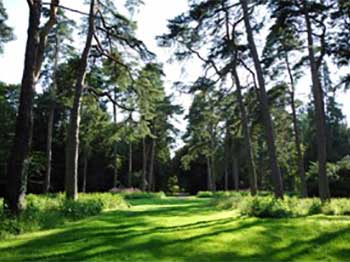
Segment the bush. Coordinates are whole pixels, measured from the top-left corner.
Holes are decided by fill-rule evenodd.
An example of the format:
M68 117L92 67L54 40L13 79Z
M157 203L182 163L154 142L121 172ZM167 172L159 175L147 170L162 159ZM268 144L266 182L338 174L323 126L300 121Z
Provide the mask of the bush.
M85 217L92 216L99 214L103 209L103 203L98 200L88 199L84 199L75 201L73 200L68 199L63 202L61 209L64 216L68 218L75 219L80 219Z
M166 197L165 193L163 192L152 193L150 192L143 192L139 191L141 192L123 193L122 194L126 200L139 199L162 199Z
M53 228L62 225L66 222L75 220L98 214L104 210L122 208L126 207L127 205L122 196L109 193L97 193L95 194L80 194L79 199L75 201L66 199L64 194L32 195L28 195L26 198L26 209L22 212L20 216L16 218L8 216L4 213L2 208L0 208L0 239L9 237L13 235L17 235L26 232L30 232L43 229Z
M244 198L242 203L240 205L240 211L242 215L246 215L251 216L263 218L282 218L291 216L292 213L288 206L284 201L270 196L264 197L248 197Z
M325 214L330 215L350 215L350 200L342 198L338 198L340 199L333 199L330 201L325 203L322 208L322 212Z
M196 196L199 198L210 198L214 196L214 193L210 191L199 191Z
M284 200L277 199L271 195L267 196L256 196L254 197L250 196L244 197L237 194L235 195L218 197L213 199L211 203L218 208L227 209L236 209L243 215L264 218L270 217L271 218L279 218L296 217L320 214L331 215L350 215L350 199L332 199L331 201L323 203L318 198L311 198L303 199L296 197L291 197L285 196Z
M127 188L123 189L119 188L114 188L109 191L112 193L117 193L124 197L124 199L129 199L127 200L136 199L161 199L166 197L165 193L163 192L156 192L158 193L151 192L144 192L139 189L135 188Z

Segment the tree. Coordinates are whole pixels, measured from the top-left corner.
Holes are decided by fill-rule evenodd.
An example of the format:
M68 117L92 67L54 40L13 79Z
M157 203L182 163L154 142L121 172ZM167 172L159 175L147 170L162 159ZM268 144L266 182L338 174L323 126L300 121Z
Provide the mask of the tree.
M147 174L149 159L154 153L155 148L149 150L149 146L147 142L147 137L152 135L150 127L152 120L157 116L156 107L157 103L163 99L164 95L163 84L161 78L163 74L161 67L158 64L148 63L141 71L138 79L136 83L138 90L138 106L140 114L139 135L142 139L142 148L143 152L142 157L142 183L141 187L144 192L147 188L147 184L150 185L150 182L147 178ZM148 154L151 153L151 156Z
M322 4L315 4L306 0L302 0L302 11L304 15L307 35L308 49L308 54L312 79L312 90L315 107L316 127L318 146L319 179L319 192L321 200L326 200L330 198L330 193L326 167L327 159L327 144L324 102L324 95L319 75L319 71L326 51L325 41L326 35L326 30L325 19L326 19L325 10L326 6ZM312 27L312 20L316 20L316 24L321 24L322 30L320 37L320 53L318 57L315 56L314 31Z
M328 53L332 55L339 68L346 67L350 64L350 45L349 41L350 31L350 5L348 1L344 0L332 0L333 8L331 15L332 18L331 25L334 28L340 28L332 33L329 40L328 49ZM350 74L342 76L341 84L343 84L346 89L350 89Z
M19 86L15 85L8 85L4 83L0 82L0 109L1 113L0 130L0 144L2 145L0 149L0 183L4 185L6 174L6 161L8 158L11 146L11 142L13 138L14 134L15 121L17 110L19 94Z
M6 24L6 20L8 19L8 14L7 16L6 10L3 4L2 0L0 0L0 54L4 53L3 52L3 48L4 48L3 44L8 42L14 40L13 29Z
M47 130L46 153L47 159L45 179L43 191L47 194L50 190L51 171L52 169L51 165L52 159L52 147L53 127L55 112L56 103L57 103L56 93L58 78L57 74L58 68L60 61L60 57L64 55L69 56L64 59L69 59L69 57L73 52L73 47L68 43L72 42L71 35L75 23L67 18L61 9L58 13L58 19L53 32L48 35L48 47L46 50L46 57L43 74L45 77L45 84L49 86L49 93L51 100L48 117L47 126Z
M89 23L87 36L84 49L82 53L79 61L79 65L76 72L76 79L74 99L73 106L71 110L68 130L67 134L66 155L66 186L65 186L67 197L73 199L77 199L78 195L78 186L77 182L78 174L78 166L79 144L79 131L80 121L81 99L85 83L86 72L88 64L88 60L91 48L95 30L95 26L96 6L95 0L90 0Z
M251 15L248 6L248 0L239 0L243 11L243 15L247 38L250 51L251 55L253 59L259 85L259 93L261 109L266 135L266 139L268 147L271 168L271 172L272 178L274 185L274 190L275 196L280 198L283 197L283 184L277 160L275 141L272 122L269 110L269 106L268 101L262 67L260 61L258 53L256 46L250 19Z
M46 47L48 34L56 22L58 0L52 0L50 7L50 15L49 19L43 27L40 26L42 11L42 0L27 0L30 13L29 16L28 37L26 46L24 68L21 85L21 89L18 112L16 122L16 129L12 147L8 162L7 173L7 181L6 192L4 202L5 207L15 214L18 214L23 208L24 200L26 189L26 165L28 165L28 157L30 150L32 134L33 120L32 112L33 106L33 100L37 81L38 81Z
M187 117L189 123L186 134L183 137L189 146L189 150L187 154L181 158L185 168L189 168L190 163L200 157L205 159L207 171L207 190L212 191L216 191L216 153L218 149L219 125L220 120L219 103L214 101L220 101L218 98L218 93L215 89L215 83L209 79L199 78L190 89L189 92L195 94L194 98Z
M79 144L79 133L80 115L81 99L82 93L85 87L85 76L88 66L88 60L92 46L92 41L95 41L93 57L97 58L106 58L122 66L128 71L130 78L134 83L134 75L128 64L123 64L118 58L114 56L114 50L119 47L127 50L125 53L136 51L141 58L147 59L154 58L153 54L149 52L143 43L134 37L134 24L124 16L118 13L114 3L108 0L98 1L91 0L90 5L90 10L88 18L89 24L87 32L87 38L83 52L81 56L79 66L76 77L77 81L75 91L75 96L72 109L70 116L70 121L67 139L66 166L66 185L67 197L77 199L77 171ZM101 92L94 87L89 86L88 90L98 96L107 96L109 100L114 103L118 104L110 94L109 90ZM135 86L130 87L134 90Z
M210 71L214 71L219 79L216 81L221 81L224 83L228 74L232 74L232 78L237 90L237 95L244 132L245 139L245 143L249 165L249 175L251 183L250 187L253 194L257 192L256 179L256 175L250 140L250 136L249 125L242 97L243 90L238 74L238 66L241 65L242 55L246 48L239 43L242 32L238 31L238 26L242 21L237 4L231 3L231 1L203 1L199 3L195 2L191 3L190 10L185 14L181 15L170 21L168 26L170 33L159 38L161 45L168 46L173 42L178 43L176 55L179 60L194 56L203 62L204 71L206 76ZM200 53L210 52L206 57ZM228 92L222 91L223 95L227 95ZM201 50L204 46L209 50Z
M264 60L263 58L264 66L268 69L272 68L271 77L276 78L277 73L286 72L287 76L289 79L289 88L290 104L292 115L295 146L297 155L298 169L298 173L300 178L301 188L301 194L303 197L307 197L307 188L305 174L303 153L302 150L301 139L297 116L296 100L295 96L296 82L300 77L301 73L299 68L292 64L291 60L294 53L302 52L302 48L303 42L299 39L294 27L289 27L284 25L285 21L284 20L283 13L276 9L274 5L277 2L273 1L270 5L272 9L272 17L277 17L273 25L270 29L270 32L267 38L264 50Z

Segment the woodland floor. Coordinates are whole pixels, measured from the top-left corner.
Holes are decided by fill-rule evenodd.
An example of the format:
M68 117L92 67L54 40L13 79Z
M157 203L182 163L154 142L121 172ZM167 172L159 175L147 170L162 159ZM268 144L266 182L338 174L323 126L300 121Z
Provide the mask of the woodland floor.
M316 216L292 219L262 219L238 217L235 211L218 210L208 206L208 199L184 198L168 198L160 200L132 200L132 206L127 210L106 212L101 215L66 225L61 228L22 235L13 239L0 242L0 261L187 261L191 262L200 261L350 261L350 217L338 217Z

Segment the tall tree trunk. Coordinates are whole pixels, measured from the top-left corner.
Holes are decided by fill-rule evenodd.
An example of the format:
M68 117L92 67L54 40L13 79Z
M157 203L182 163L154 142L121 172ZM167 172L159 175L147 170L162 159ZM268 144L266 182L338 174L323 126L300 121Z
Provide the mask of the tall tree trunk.
M132 186L132 180L133 164L133 153L132 142L129 142L129 158L128 175L128 187L131 188Z
M207 158L207 187L208 191L213 191L212 181L211 166L211 161L209 155Z
M53 129L55 110L56 103L56 99L57 79L58 64L59 56L60 44L57 31L56 30L55 43L55 56L54 65L53 80L52 85L50 91L50 99L51 97L48 120L48 124L46 152L47 162L47 166L45 176L44 187L43 191L47 194L50 190L51 186L50 180L51 182L52 158L52 145Z
M66 180L65 187L66 193L68 198L74 199L78 198L77 182L78 174L78 164L79 142L80 113L81 109L81 99L84 87L87 65L89 55L92 43L93 36L95 29L95 0L90 0L89 26L85 46L79 62L79 65L76 74L76 82L74 99L73 106L70 113L70 120L67 134L66 157Z
M215 192L216 190L216 177L215 162L215 156L211 156L210 161L211 159L211 172L212 180L211 178L212 184L212 191Z
M52 142L53 130L54 116L55 110L54 105L51 105L49 110L48 123L47 142L46 152L47 156L45 157L47 157L46 162L47 160L47 167L45 175L44 188L44 193L48 193L50 190L51 185L50 184L51 178L51 174L52 150Z
M147 187L147 183L146 179L147 175L147 150L146 146L147 146L146 142L146 138L144 137L142 140L143 155L142 160L143 160L142 163L142 191L146 191Z
M86 192L87 176L88 160L88 155L85 151L84 155L83 160L84 158L83 163L83 179L82 192L84 193Z
M155 191L155 187L154 170L155 155L156 147L156 140L154 139L152 139L151 152L150 166L149 175L149 187L151 192L153 192Z
M314 48L313 32L310 18L306 1L304 0L303 4L307 35L308 43L308 49L310 65L312 80L312 91L314 100L316 119L316 129L318 149L319 181L319 194L320 198L324 201L330 198L329 182L328 181L326 165L327 159L327 146L326 129L325 118L324 99L324 95L321 84L319 74L319 65L318 65L315 57Z
M118 146L117 141L115 141L114 146L114 151L113 149L114 157L114 171L113 184L113 188L116 188L118 183L118 164L117 166L118 160ZM117 109L116 104L113 104L113 119L116 126L117 126ZM114 94L114 99L116 102L117 97L117 93L115 89Z
M262 68L260 62L259 57L255 43L253 32L251 27L247 0L239 0L242 7L244 18L244 20L250 51L253 59L259 85L259 88L261 112L262 113L266 136L266 140L268 148L271 169L271 173L274 186L274 192L275 196L279 198L283 198L283 184L281 175L277 159L275 140L273 130L273 126L269 108L268 100Z
M47 40L47 35L56 22L56 17L58 0L51 0L50 17L44 27L40 28L40 24L42 9L42 0L36 0L34 1L27 1L30 12L29 17L28 36L26 46L24 67L21 85L18 114L16 120L15 134L7 166L7 181L4 202L4 207L14 214L19 214L23 207L27 184L27 166L30 160L28 158L31 146L33 122L33 103L36 84L40 74L42 62Z
M238 160L237 156L234 155L233 157L232 166L233 175L234 185L234 190L237 191L239 190L239 173Z
M230 139L230 130L228 122L226 125L226 132L224 142L224 190L227 191L228 191L229 187L229 180L228 176L229 170L229 159L230 151L229 153Z
M249 123L246 110L243 99L242 90L239 77L237 71L236 66L234 63L232 70L237 92L237 98L239 106L241 116L243 133L244 133L245 148L246 150L248 160L249 176L250 190L252 195L256 195L258 186L257 185L257 177L255 165L254 160L253 148L251 140Z
M304 165L304 160L302 151L301 147L301 143L298 125L296 108L295 103L295 85L293 76L289 61L288 54L285 48L285 60L290 81L291 88L290 93L291 102L292 116L293 128L295 140L295 144L297 153L298 173L300 178L301 186L301 194L304 198L308 196L306 181Z
M210 136L210 154L209 158L210 164L211 184L211 189L214 193L216 190L216 182L215 157L215 137L213 124L210 124L209 128ZM211 111L213 112L212 101L209 102L212 109Z
M228 168L228 163L225 161L224 181L224 190L227 191L229 190L228 185L228 171L229 173Z

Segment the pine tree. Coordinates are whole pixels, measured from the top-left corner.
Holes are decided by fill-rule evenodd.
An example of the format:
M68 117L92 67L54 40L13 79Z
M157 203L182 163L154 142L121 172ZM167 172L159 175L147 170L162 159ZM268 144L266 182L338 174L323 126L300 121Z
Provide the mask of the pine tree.
M13 29L6 24L7 19L8 21L8 16L2 0L0 0L0 54L4 53L3 52L4 47L4 43L14 40Z
M26 46L24 68L21 86L21 92L17 117L16 122L16 129L12 147L8 162L7 173L7 181L6 192L4 201L5 207L9 209L12 213L17 214L23 209L23 203L26 191L27 179L26 167L28 164L28 156L30 152L32 136L33 120L33 102L37 82L39 78L46 48L48 35L52 28L56 24L56 19L58 0L51 1L49 18L45 25L41 27L42 5L42 0L28 0L29 16L28 37Z

